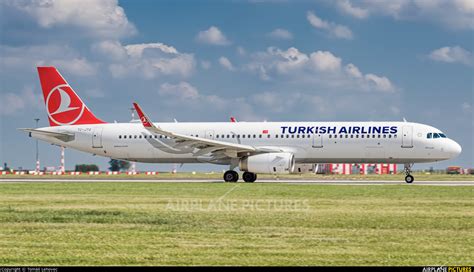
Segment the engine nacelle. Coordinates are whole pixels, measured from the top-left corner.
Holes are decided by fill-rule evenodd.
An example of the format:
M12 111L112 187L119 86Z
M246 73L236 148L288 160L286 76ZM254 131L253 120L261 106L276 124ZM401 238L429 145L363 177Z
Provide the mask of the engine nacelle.
M316 168L315 165L316 164L296 164L292 173L293 174L311 173L315 173Z
M239 165L240 170L254 173L271 174L277 174L290 173L294 171L295 161L294 155L291 153L264 153L245 157L240 160Z

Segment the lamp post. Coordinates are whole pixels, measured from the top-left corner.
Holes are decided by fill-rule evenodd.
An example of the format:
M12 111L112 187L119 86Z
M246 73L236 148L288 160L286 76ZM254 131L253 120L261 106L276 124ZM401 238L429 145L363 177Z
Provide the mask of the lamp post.
M131 111L131 121L132 123L135 119L135 108L133 107L128 109ZM132 162L131 165L131 171L134 175L136 172L136 162Z
M36 139L36 166L35 171L38 172L40 171L39 153L38 140L39 139ZM38 123L40 119L38 118L33 119L36 121L36 128L38 128Z

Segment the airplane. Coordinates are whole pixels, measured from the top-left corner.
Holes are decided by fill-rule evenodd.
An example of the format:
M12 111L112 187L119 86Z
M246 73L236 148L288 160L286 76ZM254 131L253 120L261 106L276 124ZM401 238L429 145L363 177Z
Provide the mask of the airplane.
M415 180L411 173L411 169L414 163L435 162L454 158L461 153L461 146L438 129L428 125L410 122L339 122L189 122L153 123L137 103L133 103L141 122L123 123L108 123L96 117L66 81L55 67L37 67L50 127L21 129L31 136L52 144L115 159L149 163L210 163L230 166L223 176L224 182L238 182L239 176L236 167L243 171L242 177L245 182L254 182L257 178L257 174L292 174L297 169L314 169L310 166L319 163L391 163L404 164L406 182L411 183Z

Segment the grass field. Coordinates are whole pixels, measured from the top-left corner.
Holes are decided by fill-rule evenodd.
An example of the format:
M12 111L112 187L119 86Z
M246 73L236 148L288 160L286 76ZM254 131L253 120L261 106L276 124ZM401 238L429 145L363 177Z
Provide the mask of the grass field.
M176 174L170 173L160 173L157 175L148 175L144 174L132 175L128 175L124 173L110 176L105 174L97 175L90 175L86 174L78 175L47 175L43 176L27 175L6 175L0 176L0 179L9 179L13 178L24 179L104 179L153 179L157 180L164 179L209 179L222 180L223 173L218 172L206 173L197 173L193 174L189 172L181 172ZM378 175L374 174L368 175L337 175L293 174L272 175L268 174L258 174L258 179L284 179L307 180L396 180L404 182L405 173L400 173L393 175ZM455 181L474 181L474 175L459 175L437 174L413 173L415 181L431 181L429 180L444 181L448 180Z
M152 183L0 183L0 265L308 265L474 265L474 209L473 186L412 186L400 185L380 186L318 185L306 184Z

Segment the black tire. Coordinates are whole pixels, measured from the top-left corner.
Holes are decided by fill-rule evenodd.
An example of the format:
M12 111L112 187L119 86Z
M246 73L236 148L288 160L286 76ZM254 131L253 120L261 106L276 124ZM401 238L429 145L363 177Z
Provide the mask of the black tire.
M225 182L237 182L238 180L238 173L232 170L229 170L224 173L223 178Z
M244 181L247 182L252 183L250 182L255 182L256 178L257 180L257 175L254 173L248 172L244 172L243 176L242 176Z
M407 175L405 178L406 183L412 183L414 181L414 177L411 175Z

